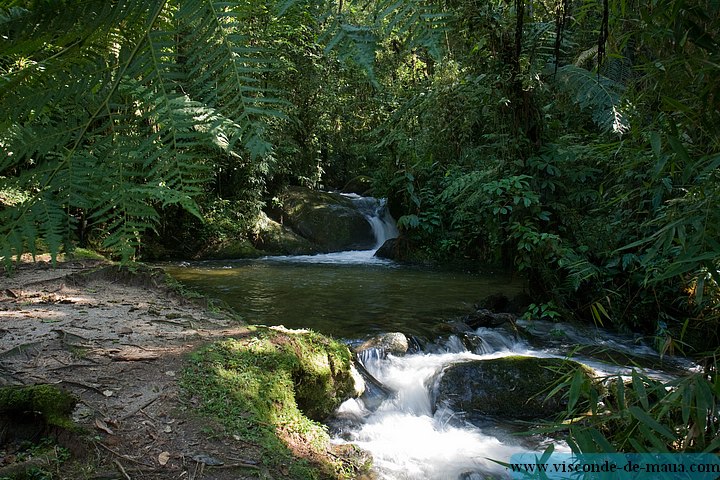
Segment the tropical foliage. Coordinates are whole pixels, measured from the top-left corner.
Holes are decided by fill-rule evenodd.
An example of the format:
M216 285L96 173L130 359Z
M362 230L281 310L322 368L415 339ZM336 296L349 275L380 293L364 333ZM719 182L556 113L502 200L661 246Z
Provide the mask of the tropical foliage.
M378 195L386 195L414 255L446 260L463 258L513 267L527 276L537 309L655 336L662 351L715 347L718 320L719 200L718 9L716 2L683 0L598 2L594 0L430 1L425 0L234 2L202 0L116 1L14 0L4 2L0 11L0 145L0 255L6 263L21 253L46 248L53 253L87 243L127 259L148 253L148 231L169 242L188 243L186 252L215 235L249 232L258 213L287 184L337 189L357 174L372 175Z
M0 86L3 158L0 166L4 187L27 192L27 198L0 213L1 255L7 259L26 250L35 251L37 239L43 239L53 253L76 232L82 239L90 224L96 228L104 246L129 259L140 246L140 234L158 224L161 210L176 205L196 215L200 215L195 199L204 192L204 184L223 175L224 168L241 169L253 179L262 170L269 147L263 137L264 119L281 113L275 107L280 101L262 78L273 70L274 61L245 29L246 20L256 13L241 3L144 1L14 2L2 12L2 82Z
M57 252L87 245L124 259L151 256L150 238L183 247L174 249L188 255L215 237L251 234L256 215L288 184L338 189L359 173L373 177L376 194L385 196L415 257L501 265L523 273L534 299L527 316L580 320L651 335L662 353L681 351L708 359L706 370L675 383L663 383L636 373L628 384L622 378L608 379L603 388L568 377L570 417L583 417L570 427L572 446L579 451L709 451L718 449L716 351L720 337L720 3L707 0L488 0L295 0L271 1L151 0L3 0L0 7L0 256L6 265L25 252ZM591 415L572 408L591 405Z

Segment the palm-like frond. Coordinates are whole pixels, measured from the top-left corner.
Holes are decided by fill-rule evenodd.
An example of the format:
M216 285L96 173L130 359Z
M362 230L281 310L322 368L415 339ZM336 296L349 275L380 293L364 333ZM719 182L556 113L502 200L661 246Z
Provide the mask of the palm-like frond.
M570 95L575 103L582 108L591 111L593 122L606 132L610 131L620 134L625 133L629 127L629 122L622 99L625 88L623 84L575 65L566 65L558 69L557 78L559 87Z
M0 10L0 32L6 40L0 46L0 146L4 154L0 159L0 190L10 185L31 193L25 201L0 211L0 257L6 261L28 249L34 251L36 239L43 239L54 254L74 229L74 213L80 211L105 233L105 245L127 258L135 252L139 235L158 221L157 208L175 203L197 214L193 197L202 192L212 166L205 160L212 151L235 158L264 155L269 148L262 138L264 117L280 114L274 107L280 100L259 81L274 65L262 49L251 46L243 30L247 2L216 2L208 0L136 0L71 2L56 0L35 11L17 8Z

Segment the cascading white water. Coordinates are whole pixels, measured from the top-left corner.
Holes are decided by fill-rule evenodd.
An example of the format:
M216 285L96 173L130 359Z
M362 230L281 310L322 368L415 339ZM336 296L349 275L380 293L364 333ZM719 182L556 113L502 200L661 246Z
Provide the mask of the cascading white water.
M352 442L373 454L375 470L383 480L470 480L490 478L511 478L506 469L493 461L509 462L512 454L531 451L541 452L549 440L541 438L514 437L502 423L481 428L465 420L463 413L433 404L434 390L439 380L438 374L449 364L514 355L564 358L567 353L553 347L540 349L516 338L503 329L479 328L473 334L483 339L473 352L468 351L458 336L452 336L433 349L437 353L416 353L403 356L381 355L376 349L360 352L358 360L368 373L388 391L346 401L337 411L336 442ZM588 345L609 344L634 355L648 355L647 346L633 344L629 339L610 334L595 335L565 326L563 330L571 343ZM594 368L598 375L629 373L629 368L605 363L584 357L574 357L579 361ZM533 321L538 331L557 327L556 323ZM569 452L567 445L556 440L552 444L557 452ZM646 369L647 374L659 378L668 376L663 372ZM689 369L691 364L678 359L680 368Z
M376 239L374 250L376 250L381 246L389 239L396 238L399 234L395 221L388 211L386 204L386 199L379 199L372 197L363 197L356 194L344 194L342 195L352 200L358 210L363 213L370 224Z
M528 446L506 439L500 440L496 432L490 434L462 420L461 413L442 408L433 411L433 384L439 371L446 365L470 360L491 358L513 354L528 354L528 345L514 341L509 336L499 337L482 347L493 352L478 354L467 351L454 336L445 344L446 352L430 354L410 354L402 357L365 354L360 358L366 370L393 393L372 410L363 399L351 399L344 403L336 413L342 425L336 441L349 441L373 454L375 469L383 480L411 480L420 479L445 480L485 478L485 474L503 474L505 469L491 460L508 461L512 454L528 450Z

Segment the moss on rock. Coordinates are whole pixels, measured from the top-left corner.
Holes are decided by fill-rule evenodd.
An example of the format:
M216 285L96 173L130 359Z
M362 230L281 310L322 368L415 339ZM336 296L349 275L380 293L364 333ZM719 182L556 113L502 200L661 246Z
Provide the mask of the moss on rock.
M345 400L354 394L354 382L351 372L351 353L345 345L313 332L260 327L240 338L229 338L209 345L193 353L183 383L188 392L199 398L205 413L215 416L233 433L249 439L267 449L265 457L270 464L290 463L292 478L308 478L312 476L302 465L292 461L292 455L303 457L330 478L343 478L343 467L349 463L337 458L330 443L325 427L317 422L326 418Z
M295 255L302 255L319 253L319 249L308 240L297 234L285 226L270 218L263 212L261 212L255 225L254 234L256 238L255 245L257 248L268 254Z
M0 388L0 414L5 416L35 414L39 414L48 426L66 429L73 429L74 425L70 417L72 411L76 404L76 398L52 385L44 384L25 386L12 386Z

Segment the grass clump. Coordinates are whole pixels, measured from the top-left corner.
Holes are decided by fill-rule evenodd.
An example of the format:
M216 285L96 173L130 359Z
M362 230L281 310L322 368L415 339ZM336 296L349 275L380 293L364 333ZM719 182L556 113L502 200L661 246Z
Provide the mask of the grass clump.
M354 384L350 371L351 355L346 346L313 332L300 332L261 327L242 338L231 338L216 342L193 353L183 381L186 391L200 400L202 412L220 420L229 433L259 446L267 467L288 469L291 478L301 479L322 478L350 478L368 462L357 460L358 454L343 455L330 445L327 430L319 421L324 419L343 401L354 394Z

